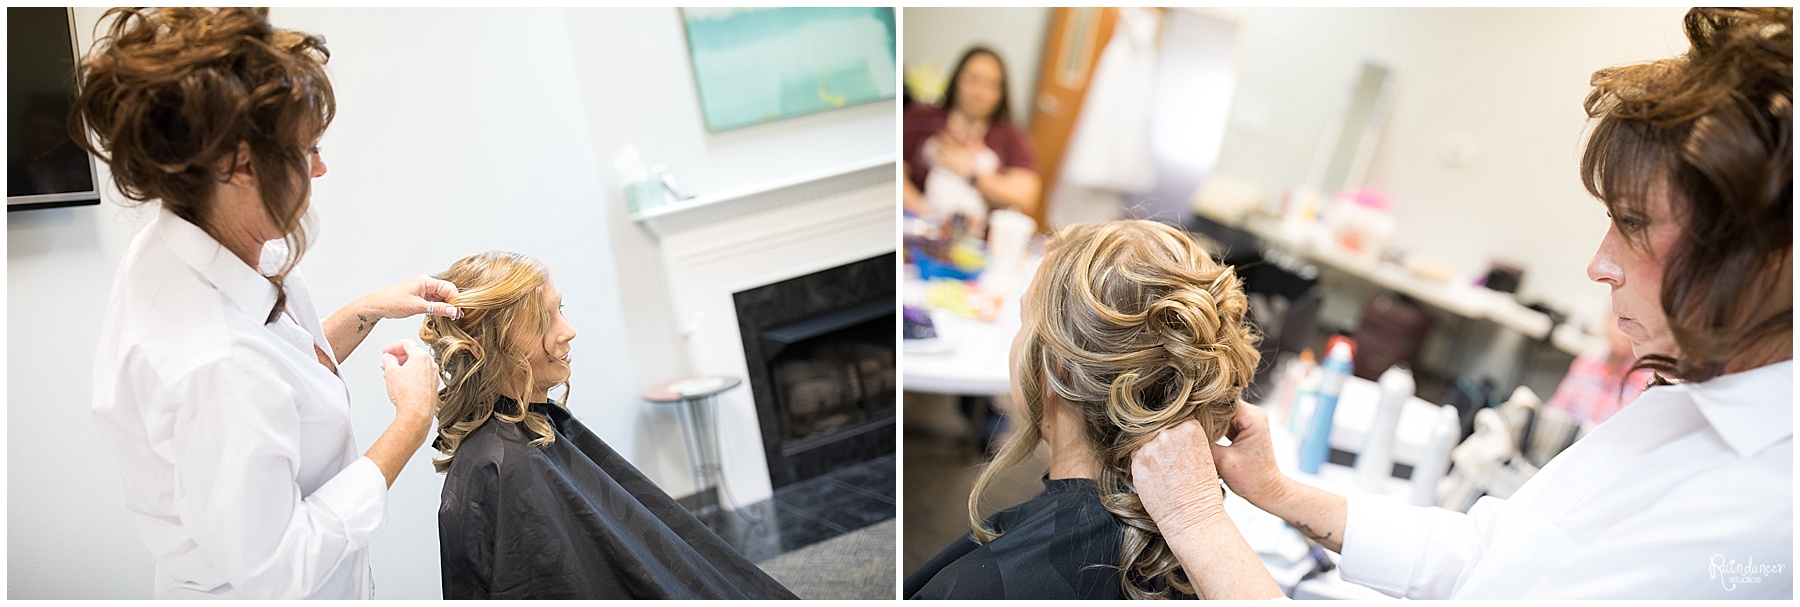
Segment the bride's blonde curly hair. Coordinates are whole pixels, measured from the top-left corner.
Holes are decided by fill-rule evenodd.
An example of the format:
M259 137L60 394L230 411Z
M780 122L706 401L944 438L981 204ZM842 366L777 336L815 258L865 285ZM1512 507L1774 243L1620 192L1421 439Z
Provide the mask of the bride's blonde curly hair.
M970 496L969 509L974 534L984 544L1000 534L985 527L979 514L981 497L998 472L1018 464L1034 451L1041 437L1040 426L1050 394L1070 407L1082 421L1086 443L1101 466L1097 482L1102 505L1126 524L1120 555L1120 582L1127 596L1134 599L1169 598L1171 590L1194 595L1194 589L1137 496L1131 475L1132 455L1160 430L1192 418L1199 421L1212 441L1224 435L1258 362L1257 336L1245 322L1246 298L1234 270L1215 261L1183 231L1156 222L1136 220L1073 225L1057 233L1026 296L1029 301L1012 373L1020 402L1014 436L979 477Z
M491 251L464 257L435 277L455 284L459 293L448 301L463 313L459 319L428 315L418 335L429 346L440 369L443 386L439 392L441 406L437 414L439 437L433 445L446 456L433 462L437 472L447 472L462 439L494 417L509 423L520 423L537 438L530 443L539 447L554 442L555 434L547 418L521 403L518 411L496 410L500 397L521 398L536 383L531 370L529 348L540 348L552 321L544 300L544 288L549 279L548 271L538 260L515 253ZM568 382L560 383L566 405Z

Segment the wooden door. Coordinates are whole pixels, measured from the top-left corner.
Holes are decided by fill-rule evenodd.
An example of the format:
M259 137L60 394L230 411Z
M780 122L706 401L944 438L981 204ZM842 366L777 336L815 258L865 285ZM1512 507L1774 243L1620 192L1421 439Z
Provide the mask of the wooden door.
M1118 9L1110 7L1053 8L1040 63L1037 90L1031 104L1030 130L1042 183L1040 201L1032 213L1041 229L1045 229L1049 196L1054 187L1099 54L1110 39L1118 17Z

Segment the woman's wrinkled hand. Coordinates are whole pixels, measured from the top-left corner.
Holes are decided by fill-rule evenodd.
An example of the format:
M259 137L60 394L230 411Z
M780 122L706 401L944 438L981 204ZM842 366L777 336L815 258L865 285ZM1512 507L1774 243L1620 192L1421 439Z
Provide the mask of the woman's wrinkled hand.
M451 282L424 275L420 275L381 289L364 297L360 309L381 319L398 319L426 313L449 318L461 318L461 311L445 302L458 294L456 286Z
M1211 444L1209 450L1219 475L1233 491L1259 507L1266 509L1266 503L1278 499L1287 478L1281 473L1275 458L1266 411L1261 407L1240 402L1233 419L1232 426L1226 435L1232 444L1225 446Z
M1199 422L1190 420L1158 432L1154 438L1136 451L1131 464L1133 482L1136 492L1150 517L1163 529L1197 526L1209 518L1223 513L1223 499L1214 462L1205 431Z

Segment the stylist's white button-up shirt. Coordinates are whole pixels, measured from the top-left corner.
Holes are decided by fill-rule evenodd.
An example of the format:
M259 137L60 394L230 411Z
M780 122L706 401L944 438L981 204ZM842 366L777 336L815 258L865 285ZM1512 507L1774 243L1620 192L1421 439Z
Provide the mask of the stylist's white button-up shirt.
M156 563L155 595L160 598L372 598L367 546L385 523L386 483L378 467L355 450L345 383L319 362L313 347L332 353L299 272L288 276L286 311L275 324L263 324L277 297L272 284L198 228L165 210L134 239L119 269L104 318L96 361L93 412L100 434L118 458L126 490L126 503Z
M1481 498L1467 515L1438 508L1419 508L1380 498L1350 498L1341 565L1343 578L1393 595L1414 598L1793 598L1793 362L1787 361L1694 384L1654 387L1550 462L1510 499Z

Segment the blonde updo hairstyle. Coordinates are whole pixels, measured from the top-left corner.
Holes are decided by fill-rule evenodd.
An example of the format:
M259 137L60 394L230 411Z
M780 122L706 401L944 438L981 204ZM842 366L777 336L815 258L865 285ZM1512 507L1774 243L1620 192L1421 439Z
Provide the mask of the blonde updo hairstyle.
M1020 403L1013 437L978 478L969 500L970 521L978 541L990 542L1000 533L985 527L979 514L981 497L998 472L1018 464L1034 451L1041 437L1040 425L1052 400L1061 401L1081 419L1086 443L1100 466L1098 489L1103 506L1126 524L1120 555L1120 585L1132 599L1169 598L1171 590L1194 594L1177 561L1135 493L1131 472L1132 455L1160 430L1195 418L1213 441L1225 434L1258 362L1257 336L1245 322L1247 302L1233 269L1216 262L1183 231L1156 222L1136 220L1072 225L1053 237L1043 264L1026 295L1029 299L1013 371Z
M535 385L528 348L542 348L543 337L553 323L543 298L550 275L539 261L516 253L490 251L462 258L436 277L456 284L459 294L448 301L463 313L459 319L428 315L418 335L429 346L442 376L436 447L446 457L433 461L437 472L447 472L461 441L492 418L509 423L520 423L537 438L531 442L538 447L554 442L554 433L547 418L522 405L518 411L495 410L500 397L522 399ZM566 403L568 382L560 383Z

